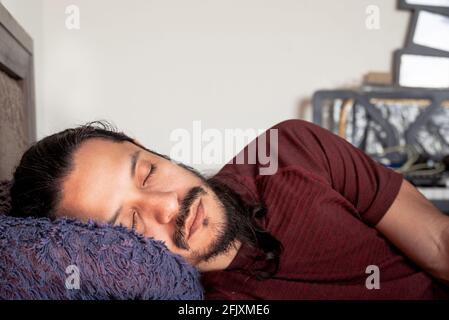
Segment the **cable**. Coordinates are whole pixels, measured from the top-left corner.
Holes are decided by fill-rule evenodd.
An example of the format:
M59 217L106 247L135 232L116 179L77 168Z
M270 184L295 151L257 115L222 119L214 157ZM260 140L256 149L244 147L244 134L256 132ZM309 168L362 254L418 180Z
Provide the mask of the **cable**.
M377 154L377 156L382 157L383 157L390 153L397 152L404 153L404 151L407 155L407 159L405 163L400 167L394 170L400 173L403 173L409 171L412 166L419 158L419 154L412 145L405 145L401 146L399 145L397 146L389 147L384 149L381 153Z

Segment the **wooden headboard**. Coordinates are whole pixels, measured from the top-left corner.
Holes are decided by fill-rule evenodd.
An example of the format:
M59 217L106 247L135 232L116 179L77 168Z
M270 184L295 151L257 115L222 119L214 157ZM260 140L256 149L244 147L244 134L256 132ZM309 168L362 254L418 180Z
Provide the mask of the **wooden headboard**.
M36 135L33 64L33 42L31 38L4 7L0 3L0 180L10 179L15 168L23 153L36 139Z

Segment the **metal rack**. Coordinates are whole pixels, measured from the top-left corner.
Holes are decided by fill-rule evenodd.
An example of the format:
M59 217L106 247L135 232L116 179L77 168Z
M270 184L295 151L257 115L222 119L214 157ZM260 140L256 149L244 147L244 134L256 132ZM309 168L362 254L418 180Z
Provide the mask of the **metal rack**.
M440 90L412 89L392 87L366 87L360 90L322 90L315 92L312 99L313 113L313 122L319 125L323 126L323 108L327 102L339 100L346 101L351 100L356 105L363 108L367 116L378 125L385 134L377 137L385 148L397 147L401 142L409 145L413 145L417 143L418 132L440 108L449 107L449 90ZM374 105L373 100L411 100L428 101L426 107L418 114L413 122L401 133L383 116L381 111ZM442 211L449 214L449 186L445 187L418 187L419 190ZM344 114L339 120L346 121Z

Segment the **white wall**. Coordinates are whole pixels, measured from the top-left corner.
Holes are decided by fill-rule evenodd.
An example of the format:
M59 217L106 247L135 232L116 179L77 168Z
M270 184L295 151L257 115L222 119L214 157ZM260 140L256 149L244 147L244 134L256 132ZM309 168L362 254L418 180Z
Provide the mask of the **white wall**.
M169 142L169 133L176 128L192 128L192 120L202 120L203 128L266 128L283 119L300 117L299 105L318 89L339 87L359 82L364 73L371 71L390 71L393 50L403 46L410 13L397 10L395 0L144 0L2 0L4 4L35 39L36 51L37 126L39 138L61 129L96 119L108 119L150 147L163 153L169 153L173 142ZM81 30L68 30L65 26L65 7L73 3L80 8ZM377 5L380 9L380 30L369 30L365 25L367 5Z

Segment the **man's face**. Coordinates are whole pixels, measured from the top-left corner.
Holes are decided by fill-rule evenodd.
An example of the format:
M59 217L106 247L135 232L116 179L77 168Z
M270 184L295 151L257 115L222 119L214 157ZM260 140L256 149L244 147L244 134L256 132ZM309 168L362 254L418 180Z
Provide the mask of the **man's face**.
M169 250L182 256L193 265L197 265L203 257L213 250L227 226L225 210L214 192L204 181L188 170L170 161L145 150L129 142L114 142L102 139L90 139L83 143L75 152L73 158L73 169L62 182L62 198L58 207L64 215L86 221L90 219L101 222L133 228L139 233L165 242Z

